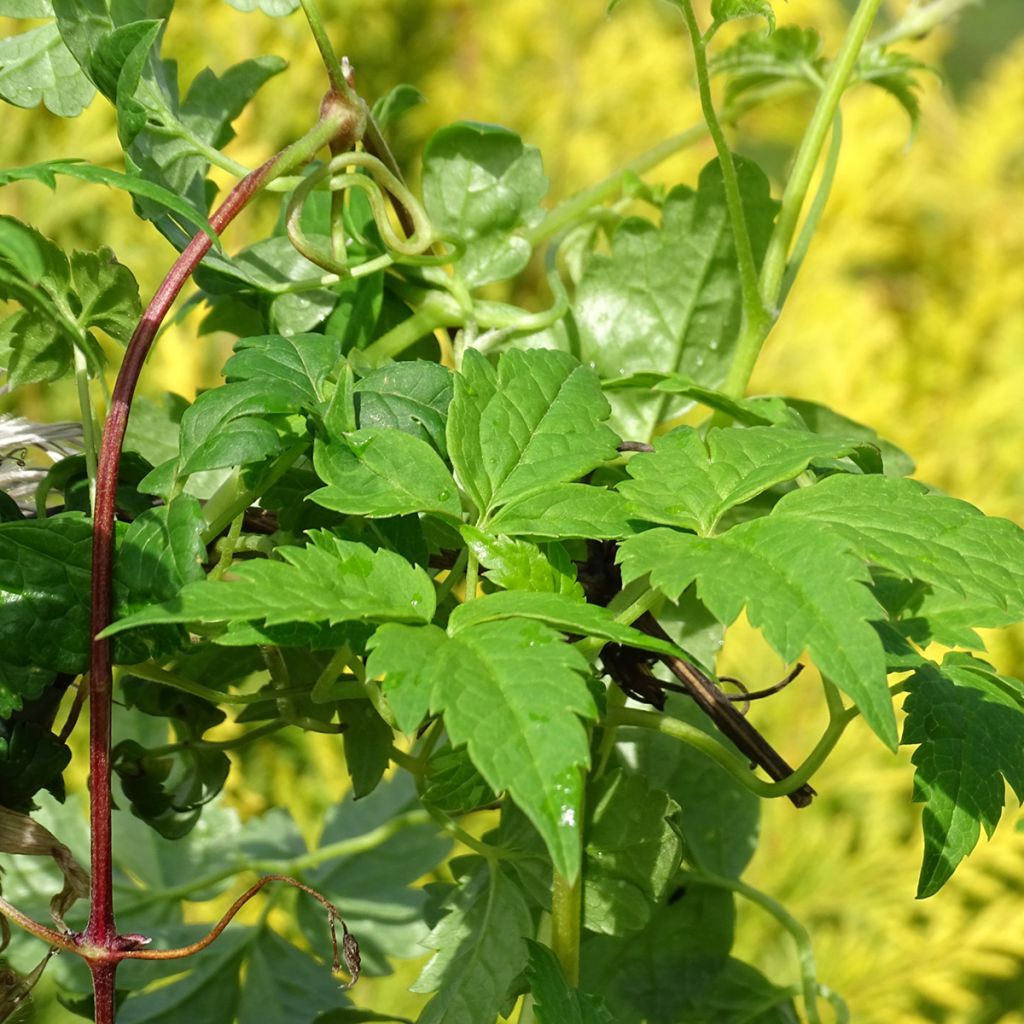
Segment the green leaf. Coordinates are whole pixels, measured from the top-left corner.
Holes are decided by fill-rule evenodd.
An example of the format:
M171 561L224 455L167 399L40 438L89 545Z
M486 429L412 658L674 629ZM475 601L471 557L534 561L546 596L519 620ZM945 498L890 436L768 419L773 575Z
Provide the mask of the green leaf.
M431 756L425 776L422 800L450 816L460 816L497 800L496 794L476 769L465 748L454 749L445 745Z
M681 186L672 190L664 203L660 227L636 216L625 219L613 234L611 255L593 255L575 293L574 316L580 332L579 357L603 378L617 378L643 370L678 371L705 386L716 387L724 381L737 341L741 317L741 289L719 162L714 161L701 172L697 191ZM769 181L751 161L737 159L737 169L756 260L763 258L777 205L770 197ZM679 404L664 394L654 397L613 394L614 425L627 439L647 441L657 423L674 415Z
M9 717L11 713L20 709L26 700L33 700L39 696L53 680L53 673L30 666L19 666L0 663L0 719Z
M536 224L543 215L539 205L548 189L539 150L523 144L517 135L506 129L490 125L459 123L438 130L425 148L422 189L426 211L438 231L465 244L465 250L455 267L467 286L474 287L515 276L527 265L533 246L515 231Z
M617 623L609 610L566 594L519 591L501 591L456 606L449 619L449 633L454 636L481 623L519 617L542 621L566 633L597 637L612 642L671 656L684 656L683 652L670 643L659 640L631 627Z
M772 517L787 520L799 526L815 523L827 526L861 557L909 579L917 579L963 595L962 607L978 608L981 615L994 606L1019 619L1024 618L1024 530L1008 520L987 516L966 502L928 492L923 485L912 480L873 476L837 475L782 497Z
M104 365L104 354L91 329L98 328L125 344L141 314L137 283L129 270L117 262L112 251L104 247L95 253L73 252L70 263L64 253L41 234L6 217L0 223L16 228L23 241L30 238L42 266L40 274L25 278L16 264L0 257L0 296L17 300L24 308L24 315L16 314L5 322L7 343L13 351L8 366L11 386L54 379L70 371L76 347L83 352L94 375Z
M775 83L790 81L804 82L810 88L819 89L826 63L821 55L821 39L816 29L787 25L770 34L759 31L747 32L729 47L712 58L710 62L711 75L724 74L728 76L725 97L727 103L733 104L746 93L756 89L767 89Z
M435 450L425 441L399 430L363 429L346 434L341 441L317 439L314 445L314 465L318 474L327 486L313 491L308 499L333 510L375 518L396 516L421 512L431 513L457 522L461 520L461 501L455 481Z
M960 862L975 848L982 828L991 837L1003 810L1006 782L1011 786L1019 800L1024 800L1024 751L1019 740L1024 723L1024 689L1019 681L998 675L989 664L967 655L949 654L940 666L929 665L919 668L907 682L908 695L904 705L907 717L902 740L903 745L919 744L911 759L915 765L914 800L924 803L924 856L918 884L918 899L932 895L944 885Z
M583 657L556 632L540 623L520 619L467 625L452 638L434 626L418 629L384 626L372 637L368 673L384 677L384 690L402 731L413 731L427 712L443 713L452 745L466 744L474 764L494 791L507 790L543 836L559 872L573 878L579 869L582 786L579 769L590 761L587 739L579 717L591 718L597 713L585 680L589 668Z
M298 1021L309 1020L312 1013L330 1010L346 1002L327 964L318 962L270 929L262 928L247 949L248 955L238 1011L237 1024L294 1024ZM321 953L327 955L329 942L325 927L321 940Z
M535 544L503 535L493 535L468 525L459 528L463 538L484 569L488 580L506 590L519 590L551 592L577 598L583 598L583 591L576 578L576 571L565 549L559 544L546 545L543 549Z
M570 988L565 980L555 956L547 947L533 940L527 939L529 958L526 974L534 1000L534 1011L539 1024L615 1024L615 1020L599 998Z
M176 599L156 605L117 621L104 632L111 635L144 625L163 623L260 621L270 626L283 623L393 620L400 621L430 621L434 612L434 589L428 574L388 550L374 551L362 544L342 540L325 530L309 531L310 545L303 547L282 546L275 550L285 561L254 560L233 566L230 580L188 583Z
M230 5L241 12L250 12L258 10L271 17L283 17L295 11L299 5L299 0L226 0Z
M605 391L645 389L681 395L707 407L726 414L738 423L751 426L769 424L776 421L777 417L769 414L781 400L774 398L747 398L735 399L718 390L699 384L684 373L652 371L639 372L620 377L602 380L602 386Z
M681 840L669 820L680 808L666 793L649 788L643 777L616 770L603 776L588 795L588 825L585 851L584 924L589 930L618 936L642 928L649 919L651 905L661 900L679 867L682 854Z
M475 350L466 352L449 413L447 435L449 452L460 481L484 516L501 505L577 478L616 456L618 439L603 423L609 411L594 373L565 353L548 350L510 351L501 355L496 372Z
M540 492L513 500L498 510L490 520L489 529L509 535L523 535L539 538L621 539L634 534L630 524L628 504L618 492L587 484L563 483L553 485Z
M870 579L865 564L852 552L849 543L823 524L773 515L737 525L719 537L702 538L659 527L624 542L619 551L626 583L650 572L651 583L673 600L696 579L700 598L720 621L730 625L745 607L748 618L783 659L791 662L807 649L816 665L852 698L881 740L894 749L896 744L896 723L888 690L882 645L869 620L883 618L883 611L865 585Z
M712 0L711 7L712 17L716 23L722 23L735 19L756 16L762 17L768 22L770 34L775 31L775 15L769 0Z
M908 454L891 442L879 436L874 429L851 419L822 404L799 399L783 398L786 408L797 414L801 422L813 433L870 445L878 449L882 460L882 472L889 476L908 476L914 472L915 464Z
M420 959L424 953L423 942L430 928L425 922L428 894L416 881L435 871L451 852L451 841L439 834L436 823L425 820L411 777L403 773L382 782L372 793L356 801L350 793L330 809L324 829L315 847L321 849L344 844L357 851L337 856L305 874L305 879L342 909L347 923L359 941L366 975L391 974L394 959ZM311 947L324 950L326 935L323 909L312 900L302 900L298 907L298 921ZM379 830L388 835L381 841Z
M93 85L84 74L62 39L57 25L52 22L0 41L0 98L18 107L36 107L42 102L50 112L62 117L76 117L89 105L95 93Z
M341 347L337 339L318 334L297 334L291 336L269 335L241 338L234 345L234 354L225 364L222 372L227 382L255 380L279 394L290 396L289 410L317 411L329 399L327 377L337 370L341 356Z
M935 71L932 67L905 54L886 50L877 46L862 48L853 76L854 80L874 84L888 93L902 106L910 119L912 131L916 131L920 118L919 83L916 73L920 71Z
M533 934L532 916L522 893L500 868L474 857L443 905L445 913L425 941L426 946L437 951L412 987L415 992L437 992L418 1017L418 1024L479 1024L496 1019L500 1014L512 984L527 964L526 937Z
M379 98L373 105L372 114L380 130L385 133L407 111L427 102L422 92L414 86L402 83L394 87L385 95Z
M346 765L352 782L353 797L359 799L369 794L376 788L389 764L390 754L394 736L391 727L383 720L368 700L349 700L340 703L338 709L339 720L346 728L343 738Z
M620 746L624 759L646 784L671 796L680 807L675 819L684 843L687 861L704 870L730 878L739 878L755 852L759 835L760 801L749 789L702 753L665 735L646 729L620 729ZM667 709L674 716L707 733L716 732L707 717L699 711L691 700L670 694Z
M46 521L29 520L0 524L0 647L5 661L22 666L35 665L41 668L76 674L84 670L88 655L88 644L91 573L91 526L85 518L77 514L52 516Z
M444 458L447 454L445 432L448 410L453 394L454 378L452 373L440 364L420 360L391 364L372 371L354 385L360 427L401 430L430 443Z
M635 517L695 531L703 535L711 534L722 514L778 483L790 480L804 471L812 460L843 456L852 449L849 443L779 426L738 429L711 428L704 439L694 428L683 427L655 440L653 453L638 453L629 460L626 468L632 479L619 484L618 489L627 498Z
M0 222L0 259L6 260L22 279L31 284L35 284L45 273L45 263L37 233L27 226L11 217L1 217Z
M201 209L195 207L167 188L134 174L127 174L89 164L73 158L48 161L23 167L0 170L0 186L19 180L36 180L55 190L57 175L69 176L94 184L101 184L126 191L138 197L149 199L178 214L188 223L199 228L216 240L216 233L209 223Z

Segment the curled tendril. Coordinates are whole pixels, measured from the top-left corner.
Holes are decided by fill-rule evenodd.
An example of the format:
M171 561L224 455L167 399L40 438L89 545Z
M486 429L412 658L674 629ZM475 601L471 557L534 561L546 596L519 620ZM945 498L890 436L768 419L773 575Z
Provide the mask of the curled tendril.
M342 277L364 276L396 263L424 265L440 265L456 261L464 249L463 243L438 236L422 206L405 185L377 157L365 152L346 152L337 156L305 178L295 190L286 212L286 230L291 243L300 254L319 266ZM302 209L312 191L323 184L332 192L353 188L361 189L367 197L375 225L388 252L360 264L353 265L346 259L340 259L327 247L310 239L301 226ZM385 191L403 207L413 225L413 233L403 238L392 226ZM440 243L448 244L450 252L433 254L432 249ZM367 173L349 173L351 168L363 168Z

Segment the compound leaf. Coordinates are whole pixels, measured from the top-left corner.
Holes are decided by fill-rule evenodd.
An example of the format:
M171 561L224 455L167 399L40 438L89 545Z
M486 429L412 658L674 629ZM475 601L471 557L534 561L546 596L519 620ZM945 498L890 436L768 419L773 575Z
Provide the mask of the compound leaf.
M446 912L425 941L426 945L437 951L412 987L413 991L436 993L419 1016L417 1024L475 1024L496 1019L500 1014L512 984L527 964L526 937L533 933L532 915L521 891L498 866L491 868L480 859L474 857L441 908Z
M925 804L923 819L924 853L917 894L920 899L934 894L944 885L962 859L975 849L982 827L990 837L1003 811L1006 781L1020 800L1024 800L1024 751L1019 740L1024 721L1024 693L1021 682L998 675L989 664L964 654L949 654L941 667L931 664L920 667L907 682L908 695L904 705L907 715L902 744L919 746L911 758L915 766L914 799Z
M844 441L777 426L740 429L710 429L704 439L694 428L683 427L655 440L655 452L633 455L626 467L632 479L619 484L618 490L628 499L632 511L639 518L710 534L723 513L778 483L795 478L815 458L835 458L849 453L853 446Z
M401 430L432 444L443 458L447 454L445 431L448 408L452 398L454 379L450 371L439 364L421 360L391 364L370 372L353 386L359 427Z
M580 358L603 378L615 378L656 368L681 372L701 384L714 387L723 382L737 341L741 315L741 289L720 168L716 160L701 171L697 191L681 186L672 190L664 203L660 227L638 216L625 219L614 232L611 255L593 255L577 288L573 313L580 332ZM737 158L737 170L756 259L762 259L776 210L767 178L755 164ZM628 439L647 441L656 423L683 407L664 394L654 397L614 393L615 427Z
M324 530L309 531L310 543L307 547L282 546L276 549L283 561L253 560L232 567L232 580L215 581L203 580L186 585L176 599L146 608L116 622L104 632L110 635L144 625L163 623L259 621L271 625L296 622L323 623L372 620L429 621L434 613L434 588L426 572L387 550L374 551L360 543L345 541Z
M424 203L434 225L442 234L459 240L466 247L455 267L467 285L473 287L514 276L527 265L533 246L515 231L534 224L543 216L539 206L547 190L540 153L535 147L525 146L517 135L504 128L484 124L458 123L438 130L429 141L424 152L423 189Z
M576 578L576 571L564 547L556 543L541 547L530 542L503 535L494 535L465 524L460 528L463 538L486 572L489 581L506 590L521 590L558 593L578 598L583 596L582 588Z
M496 372L478 352L467 351L449 412L447 435L449 452L460 480L483 515L512 500L575 479L616 456L618 438L603 422L610 412L594 373L567 354L551 350L508 351L501 356Z
M228 383L246 380L257 380L266 387L291 396L291 410L317 411L328 399L327 378L337 368L341 355L340 342L336 339L318 334L298 334L289 336L269 335L241 338L234 345L234 353L224 365L222 373Z
M879 737L893 749L896 744L896 722L887 688L883 648L870 620L884 618L883 610L865 585L870 579L866 566L847 541L822 524L772 515L741 524L715 538L703 538L659 527L624 542L620 550L624 580L630 581L650 572L651 582L673 600L695 579L701 599L723 624L731 624L745 606L750 623L759 629L782 658L791 662L806 648L819 668L852 698Z
M579 870L580 811L582 796L580 768L589 762L588 742L579 717L592 718L597 712L585 681L588 666L580 653L564 642L560 634L538 622L519 618L467 625L451 638L434 626L418 629L382 626L370 641L372 652L367 668L371 674L384 677L384 688L401 729L412 732L427 711L443 714L452 745L467 745L469 756L494 791L508 791L543 836L559 872L573 878Z
M1008 520L986 516L968 502L930 493L923 485L912 480L877 476L836 475L782 497L771 516L801 524L818 523L829 527L863 558L909 579L917 579L962 594L963 607L978 608L981 615L996 607L1019 619L1024 618L1024 530Z

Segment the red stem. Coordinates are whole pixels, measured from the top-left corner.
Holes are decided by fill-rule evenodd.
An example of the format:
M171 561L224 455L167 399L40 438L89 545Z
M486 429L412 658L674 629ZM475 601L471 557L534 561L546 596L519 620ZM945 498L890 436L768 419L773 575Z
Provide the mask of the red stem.
M111 728L112 682L110 640L96 638L111 621L112 604L115 503L121 452L132 400L142 367L156 334L181 288L212 245L211 236L200 232L186 246L153 297L130 340L113 391L98 460L94 514L92 560L91 659L89 683L90 747L91 912L83 938L85 944L110 950L116 945L117 934L113 904L111 815ZM210 218L212 228L219 234L263 185L280 159L275 156L241 180ZM89 960L93 978L96 1024L113 1024L116 960Z

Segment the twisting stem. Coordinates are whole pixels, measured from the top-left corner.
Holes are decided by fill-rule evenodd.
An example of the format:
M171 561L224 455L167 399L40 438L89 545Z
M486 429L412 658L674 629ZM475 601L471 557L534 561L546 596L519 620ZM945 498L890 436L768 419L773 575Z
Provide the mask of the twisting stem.
M93 527L90 698L90 790L92 897L90 915L84 938L88 945L110 950L116 943L112 880L110 764L112 687L110 641L96 639L111 620L115 507L115 499L121 451L133 395L144 362L159 327L184 284L213 243L207 234L200 233L187 245L154 295L129 343L115 386L103 435L97 472L97 493ZM315 127L304 137L263 164L235 186L220 207L210 216L210 224L218 235L269 180L306 161L353 122L350 112L338 104L328 105ZM113 976L115 965L93 963L97 1024L113 1024Z

